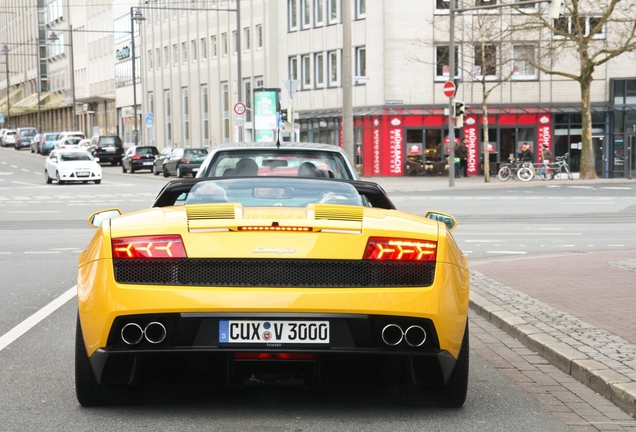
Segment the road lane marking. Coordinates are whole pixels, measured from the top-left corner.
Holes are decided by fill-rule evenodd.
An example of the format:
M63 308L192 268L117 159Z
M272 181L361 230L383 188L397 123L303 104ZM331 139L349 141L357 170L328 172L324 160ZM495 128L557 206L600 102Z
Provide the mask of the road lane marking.
M76 285L71 288L29 317L0 337L0 351L1 351L38 324L58 309L64 305L70 300L76 296L77 288Z
M24 254L58 254L61 252L59 251L25 251Z
M487 254L527 254L527 252L521 251L486 251Z

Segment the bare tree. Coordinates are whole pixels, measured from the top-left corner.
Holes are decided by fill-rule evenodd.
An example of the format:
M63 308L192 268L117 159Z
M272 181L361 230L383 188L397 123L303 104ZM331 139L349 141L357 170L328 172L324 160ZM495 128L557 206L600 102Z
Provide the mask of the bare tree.
M591 88L596 68L623 54L636 50L636 15L633 10L634 2L627 0L564 0L564 11L558 19L550 20L540 14L519 10L529 19L513 26L519 31L540 30L544 35L548 33L542 55L535 60L529 60L537 69L546 74L557 75L578 81L581 93L582 147L580 166L580 179L597 179L592 142ZM576 61L568 63L568 58Z

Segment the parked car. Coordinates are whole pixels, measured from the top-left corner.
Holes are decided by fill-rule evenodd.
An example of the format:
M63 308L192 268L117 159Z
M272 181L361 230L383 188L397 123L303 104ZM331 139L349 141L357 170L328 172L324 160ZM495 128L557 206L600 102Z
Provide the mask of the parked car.
M274 176L299 176L301 165L306 162L312 163L318 170L322 177L341 179L358 179L357 173L344 151L339 146L317 143L273 142L223 143L211 150L196 175L197 178L231 176L241 175ZM258 168L255 174L248 171L239 172L238 165L240 160L252 160Z
M115 135L101 135L97 136L93 136L91 139L92 154L100 164L105 163L109 163L114 166L115 165L120 164L125 154L123 143L119 136Z
M163 164L167 159L170 155L170 154L173 149L172 147L164 147L160 152L158 156L157 156L153 165L152 172L155 176L163 173Z
M42 138L43 134L39 133L34 136L31 142L30 149L31 153L39 153L39 143Z
M15 144L17 140L17 131L12 129L5 129L1 136L0 137L0 144L2 147L15 146Z
M85 134L81 131L62 131L57 138L57 139L54 144L54 147L58 149L62 142L68 138L78 138L78 141L85 138Z
M91 141L90 139L81 139L79 143L79 148L92 154Z
M54 179L59 185L69 182L80 182L87 183L92 180L95 184L100 184L102 177L102 170L100 165L94 160L93 156L81 149L53 149L49 155L45 162L45 180L47 184L52 183Z
M190 175L194 178L200 167L207 155L207 150L202 148L175 148L164 162L162 168L163 177L168 177L171 175L175 175L179 178Z
M19 128L16 130L17 134L16 141L14 147L17 151L23 148L30 148L32 143L35 138L37 134L37 129L33 127L27 127L23 128Z
M145 169L152 171L155 159L160 154L156 146L131 146L126 152L121 162L123 174L129 171L131 174L138 170Z
M61 140L58 139L55 143L57 149L79 149L80 147L79 145L82 140L81 138L75 137L68 137Z
M54 147L54 143L57 139L60 133L58 132L48 132L43 134L40 141L38 153L45 156L49 154Z

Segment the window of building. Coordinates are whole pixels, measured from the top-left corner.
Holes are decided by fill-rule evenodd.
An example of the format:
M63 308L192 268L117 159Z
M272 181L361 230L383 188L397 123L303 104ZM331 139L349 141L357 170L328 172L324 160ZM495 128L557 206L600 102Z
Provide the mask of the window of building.
M293 57L289 57L289 79L292 80L297 80L298 78L298 57L296 56L291 56Z
M513 3L522 3L522 4L516 7L530 9L535 9L537 8L537 4L535 3L529 3L523 4L523 2L528 1L526 0L513 0Z
M169 67L170 63L170 53L169 48L170 47L166 46L164 48L164 67Z
M229 143L231 134L230 126L230 113L229 84L226 82L221 82L221 102L222 124L222 137L223 143Z
M357 19L361 19L365 17L366 15L366 0L355 0L355 5L356 17Z
M366 76L366 47L357 47L355 53L355 76Z
M155 112L154 99L154 93L152 92L148 92L147 96L148 106L147 104L148 113L154 117ZM155 142L156 142L154 134L154 127L149 127L151 128L147 128L147 139L149 144L152 145L156 145Z
M161 68L161 50L162 49L158 48L156 50L156 67L157 69Z
M450 7L450 0L436 0L436 11L444 11L442 10L448 11Z
M264 78L261 76L255 76L254 79L255 84L255 88L263 88L264 86Z
M478 6L486 6L495 5L497 4L497 0L475 0L475 5Z
M332 51L328 53L328 59L329 81L329 86L339 86L339 66L338 51Z
M301 14L302 20L301 22L303 30L311 27L311 0L301 0Z
M177 66L179 61L179 57L178 46L177 44L173 44L173 66Z
M181 91L182 119L182 125L183 143L184 147L190 147L190 132L189 109L189 95L187 87L182 87Z
M250 78L243 79L243 98L245 102L246 108L246 122L252 122L252 111L251 113L252 105L252 96L253 98L252 89L252 82Z
M233 30L231 34L232 36L232 42L233 50L233 54L236 54L238 51L238 37L236 29L234 32Z
M166 146L172 146L172 135L171 114L171 101L170 90L164 90L164 130Z
M531 63L535 61L535 46L531 45L515 45L513 48L513 79L526 79L531 78L533 79L537 77L537 70Z
M148 50L147 57L148 70L152 70L153 68L153 52L152 50Z
M325 81L325 70L324 53L316 53L314 61L315 81L316 87L324 87Z
M314 25L317 26L323 26L324 24L324 15L325 13L324 9L325 7L324 0L314 0Z
M208 147L210 138L209 121L209 99L208 88L207 84L203 84L200 89L201 101L201 141L203 147Z
M251 48L251 37L250 28L246 26L243 30L243 43L246 52L249 52Z
M583 32L583 36L589 36L594 29L601 23L601 18L597 17L589 17L579 16L578 21L573 21L573 17L569 16L563 16L565 17L560 17L554 20L555 31L553 37L556 39L563 39L567 33L576 36ZM594 34L593 39L605 39L605 26L603 26Z
M256 48L258 49L262 49L264 41L263 40L263 28L262 24L258 24L257 26L256 24Z
M298 0L288 0L288 27L289 31L297 30L298 26Z
M436 46L436 79L447 79L450 77L449 54L449 46ZM458 74L458 47L455 47L455 76L459 75Z
M327 0L328 12L327 10L328 16L328 20L329 24L334 24L338 23L338 8L339 0Z
M311 68L311 55L304 55L301 57L302 71L302 85L303 89L311 89L311 77L312 73Z
M204 60L207 59L207 40L206 38L202 38L200 41L201 58Z
M480 80L484 76L487 78L493 78L497 76L497 47L494 45L484 45L479 44L474 46L474 59L473 76Z
M212 36L211 37L211 54L212 58L217 58L218 54L217 39L216 35Z
M184 64L187 63L188 59L188 46L187 42L182 42L182 61Z
M191 43L191 52L192 62L196 62L198 60L197 51L197 42L196 40L192 40Z
M228 52L228 40L227 33L222 33L221 41L222 47L222 54L223 56L227 56Z

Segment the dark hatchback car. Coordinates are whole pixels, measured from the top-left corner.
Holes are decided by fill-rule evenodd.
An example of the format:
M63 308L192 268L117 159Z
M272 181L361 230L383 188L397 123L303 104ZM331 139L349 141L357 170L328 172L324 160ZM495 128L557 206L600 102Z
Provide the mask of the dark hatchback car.
M160 152L160 153L155 160L152 171L153 175L158 175L163 173L163 165L165 161L167 161L173 149L172 147L164 147Z
M114 166L114 165L121 164L125 153L122 141L117 135L104 135L102 136L93 136L90 147L93 149L91 151L94 157L100 164L105 163L109 163Z
M126 151L125 155L121 161L123 174L129 171L131 174L141 169L152 171L156 157L160 154L156 146L132 146Z
M180 178L187 176L195 177L200 167L207 155L207 150L202 148L174 148L168 158L164 160L162 168L164 177L169 177L170 175L174 175Z

